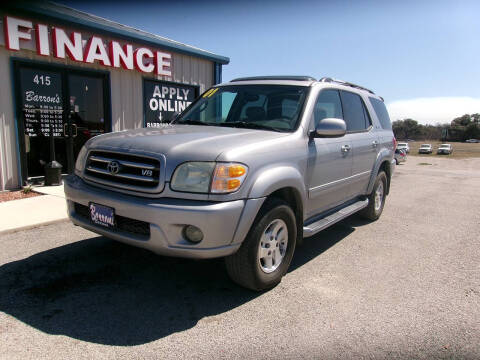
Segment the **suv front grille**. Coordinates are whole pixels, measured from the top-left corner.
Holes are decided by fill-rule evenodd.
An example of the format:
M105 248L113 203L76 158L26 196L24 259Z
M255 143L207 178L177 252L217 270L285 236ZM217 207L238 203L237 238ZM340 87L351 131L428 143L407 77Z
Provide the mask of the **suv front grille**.
M160 167L160 161L157 159L137 155L125 154L103 151L92 151L88 156L85 167L85 174L92 180L109 185L140 190L144 189L148 191L159 187Z
M143 240L150 236L150 224L146 222L118 215L115 215L115 227L108 230L114 231L118 231L118 230L132 234L140 236ZM74 207L76 215L86 220L90 221L90 212L88 206L83 205L78 203L74 203Z

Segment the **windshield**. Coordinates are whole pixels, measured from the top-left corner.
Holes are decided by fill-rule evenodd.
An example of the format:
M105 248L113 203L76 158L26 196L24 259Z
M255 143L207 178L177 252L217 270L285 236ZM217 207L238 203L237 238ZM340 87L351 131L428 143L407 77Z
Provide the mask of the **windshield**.
M397 148L398 146L405 147L408 145L406 143L398 143Z
M183 114L174 122L178 124L204 125L248 128L277 131L292 131L296 129L300 114L309 88L297 86L271 85L233 85L213 88L206 92Z
M420 146L422 147L420 148L428 148L432 145L425 144Z

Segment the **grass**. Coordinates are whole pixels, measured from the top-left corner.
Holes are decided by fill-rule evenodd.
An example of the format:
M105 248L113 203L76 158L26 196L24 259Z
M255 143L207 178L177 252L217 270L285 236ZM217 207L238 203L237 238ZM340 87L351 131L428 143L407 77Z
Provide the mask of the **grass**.
M30 193L33 189L34 188L30 185L26 185L28 186L24 186L22 189L23 193L26 194Z
M449 155L437 155L436 152L438 147L442 142L436 141L427 140L423 141L418 141L408 142L410 149L409 156L435 157L448 158L455 158L459 159L464 158L480 158L480 143L474 143L452 142L444 142L451 144L453 148L453 154ZM432 144L433 148L432 154L419 154L418 150L422 144ZM405 141L398 140L398 142L403 142Z

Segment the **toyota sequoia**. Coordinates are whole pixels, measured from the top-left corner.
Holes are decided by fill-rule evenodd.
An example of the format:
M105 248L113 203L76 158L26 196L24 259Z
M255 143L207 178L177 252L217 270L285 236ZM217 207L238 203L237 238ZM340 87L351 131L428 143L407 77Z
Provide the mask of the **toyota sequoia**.
M224 257L227 271L231 278L240 285L255 290L269 289L279 283L288 270L297 244L333 224L357 212L368 219L377 220L382 213L395 164L394 155L396 143L383 99L370 90L348 82L327 78L319 80L304 76L265 76L236 79L213 87L206 91L170 123L158 128L147 128L109 133L90 139L79 153L74 173L65 180L65 189L69 217L73 223L107 237L163 255L191 258L207 258Z

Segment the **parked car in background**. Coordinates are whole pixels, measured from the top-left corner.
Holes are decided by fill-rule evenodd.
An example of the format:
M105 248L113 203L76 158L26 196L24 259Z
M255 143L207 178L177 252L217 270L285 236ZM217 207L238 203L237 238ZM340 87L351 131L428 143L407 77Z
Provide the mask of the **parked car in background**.
M446 154L448 155L453 153L453 148L451 144L440 144L437 150L437 154Z
M418 152L418 153L425 154L431 154L433 150L433 148L431 144L422 144L419 149Z
M471 143L480 143L480 140L476 139L469 139L464 142Z
M397 165L402 162L405 162L406 160L406 152L404 149L400 149L396 148L394 156L396 164Z
M409 144L405 142L399 142L397 145L397 149L404 149L408 154L410 151Z

